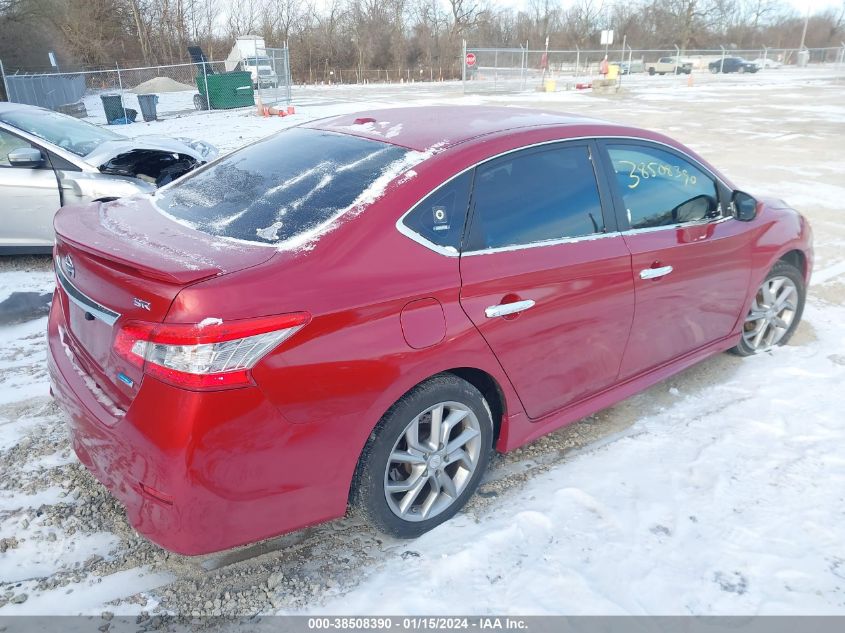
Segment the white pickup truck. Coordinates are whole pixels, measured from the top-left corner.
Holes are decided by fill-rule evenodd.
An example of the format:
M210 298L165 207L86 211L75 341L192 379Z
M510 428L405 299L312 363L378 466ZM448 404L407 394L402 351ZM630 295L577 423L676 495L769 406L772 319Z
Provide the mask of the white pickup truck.
M645 69L649 75L653 75L657 74L664 75L668 73L677 74L690 74L693 66L691 62L682 62L674 57L662 57L657 62L646 64Z
M226 71L233 71L240 65L243 71L250 72L254 88L277 87L278 81L272 62L266 54L264 39L260 36L250 35L238 36L230 53L225 62Z

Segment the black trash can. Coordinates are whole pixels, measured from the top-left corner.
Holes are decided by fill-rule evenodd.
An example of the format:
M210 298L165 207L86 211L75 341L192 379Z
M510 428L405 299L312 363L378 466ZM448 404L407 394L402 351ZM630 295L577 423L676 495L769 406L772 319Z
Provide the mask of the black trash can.
M137 96L140 108L144 121L148 122L157 120L157 108L158 96L153 94L142 94Z
M124 108L122 101L122 96L119 94L103 94L101 97L107 122L109 124L134 122L137 114L136 110L129 108Z

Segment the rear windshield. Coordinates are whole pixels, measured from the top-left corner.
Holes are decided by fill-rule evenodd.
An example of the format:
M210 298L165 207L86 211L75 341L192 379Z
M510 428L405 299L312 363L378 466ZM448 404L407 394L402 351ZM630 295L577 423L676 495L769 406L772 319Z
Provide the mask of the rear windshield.
M346 211L375 200L388 182L409 165L409 150L393 145L342 134L302 128L293 128L240 150L160 191L155 196L159 208L166 214L194 228L213 235L264 244L283 245L298 242L317 231Z

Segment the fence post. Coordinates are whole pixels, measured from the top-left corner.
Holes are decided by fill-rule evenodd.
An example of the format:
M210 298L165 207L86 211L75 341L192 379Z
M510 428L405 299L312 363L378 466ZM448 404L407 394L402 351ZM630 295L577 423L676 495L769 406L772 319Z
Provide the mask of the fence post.
M462 56L460 61L461 67L461 74L462 86L465 93L466 91L466 56L467 52L466 41L464 38L462 41Z
M524 48L520 43L520 48L522 49L521 64L521 89L524 90L526 89L526 60L527 42Z
M839 68L841 74L843 67L845 63L845 41L841 41L841 48L839 51ZM839 81L839 77L837 77L837 82Z
M726 55L726 51L725 47L720 45L721 51L722 49L722 54L720 66L720 73L723 73L724 63L724 62Z
M579 77L580 57L580 49L576 44L576 53L575 76L576 83Z
M120 93L120 98L124 116L124 118L128 124L128 119L125 105L123 97L123 91L122 80L119 65L119 63L116 63L116 67L119 87Z
M678 46L674 44L676 51L674 70L675 74L677 74L678 70L677 71L680 61L680 50Z
M11 103L11 98L6 77L5 71L3 65L2 60L0 60L0 76L2 76L4 91L5 99Z
M202 60L202 65L204 81L205 89L206 110L211 110L211 100L208 87L207 66L207 62L204 60Z

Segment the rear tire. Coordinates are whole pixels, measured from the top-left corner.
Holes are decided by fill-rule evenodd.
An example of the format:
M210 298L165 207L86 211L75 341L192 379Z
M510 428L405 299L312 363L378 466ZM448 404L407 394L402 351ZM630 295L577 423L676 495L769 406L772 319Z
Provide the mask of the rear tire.
M779 261L773 267L753 298L750 310L745 317L742 336L738 345L730 351L741 356L748 356L768 350L775 346L786 344L793 335L799 324L802 316L806 297L806 289L802 272L787 262Z
M208 103L206 97L203 95L198 93L193 96L193 101L195 109L199 111L208 110Z
M387 411L372 433L360 457L352 487L351 504L355 511L381 532L400 538L415 538L448 520L460 510L475 491L489 462L493 439L493 424L490 408L482 395L474 386L451 374L441 374L422 383L406 394ZM441 430L432 434L434 427Z
M648 69L648 73L650 76L654 76L655 74L655 70L653 67Z

